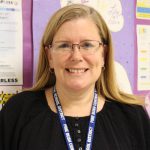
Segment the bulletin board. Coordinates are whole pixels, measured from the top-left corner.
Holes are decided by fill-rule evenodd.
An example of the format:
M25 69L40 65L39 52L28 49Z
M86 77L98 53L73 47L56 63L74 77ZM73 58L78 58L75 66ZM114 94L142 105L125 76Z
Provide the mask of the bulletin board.
M5 67L5 70L14 63L11 63L11 59L7 59L9 65L3 65L3 61L1 59L0 61L0 108L7 101L10 96L19 92L24 88L31 87L34 81L38 58L40 43L44 30L49 19L53 13L62 7L71 3L81 3L89 5L93 7L98 10L105 19L108 26L111 31L112 36L114 45L115 61L122 65L126 71L134 94L138 94L147 95L150 91L150 37L150 18L150 0L104 0L43 0L45 1L39 0L9 0L10 4L9 5L1 4L5 1L0 2L0 27L4 19L9 16L9 11L16 12L13 10L17 10L16 13L20 18L19 23L19 35L17 41L16 45L19 45L17 53L11 54L14 56L12 62L18 61L15 66L17 70L13 69L18 73L18 77L10 76L13 74L9 73L11 80L4 79L2 75ZM0 55L2 56L3 41L0 39L0 43ZM7 14L3 12L7 10ZM143 43L146 47L142 47ZM12 7L11 3L15 5ZM5 81L12 81L10 82L3 82ZM18 6L14 4L20 4ZM9 47L8 50L12 50ZM0 32L5 32L3 31L0 30ZM11 47L13 45L8 45Z

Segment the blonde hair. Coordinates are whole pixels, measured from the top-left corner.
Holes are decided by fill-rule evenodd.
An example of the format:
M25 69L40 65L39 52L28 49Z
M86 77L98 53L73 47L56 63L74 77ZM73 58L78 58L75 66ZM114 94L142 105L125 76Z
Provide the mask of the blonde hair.
M51 44L52 44L54 36L63 23L64 23L71 20L81 18L91 18L92 20L96 25L99 31L99 34L103 42L106 46L105 47L105 68L102 72L97 82L96 83L96 88L98 92L98 94L101 94L106 97L113 100L128 104L142 104L142 101L137 99L137 97L120 91L116 83L114 68L113 48L112 43L111 35L109 30L105 22L99 13L94 9L90 7L83 5L78 4L74 4L62 8L59 10L53 15L48 23L41 41L39 57L38 68L36 76L36 81L34 85L30 90L34 91L42 89L45 89L54 85L56 80L55 75L56 74L49 72L49 67L48 58L45 51L45 47Z

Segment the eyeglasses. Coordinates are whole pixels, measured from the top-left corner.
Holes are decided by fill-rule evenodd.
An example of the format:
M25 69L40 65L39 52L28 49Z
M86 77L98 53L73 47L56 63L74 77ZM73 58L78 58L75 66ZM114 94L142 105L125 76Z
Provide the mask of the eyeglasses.
M50 44L49 48L52 48L53 51L64 54L65 53L69 53L73 52L73 51L76 45L80 51L81 54L93 54L97 51L99 47L104 45L103 43L98 41L92 40L86 40L84 41L83 41L78 44L72 44L71 42L65 41L60 41L54 42L51 46Z

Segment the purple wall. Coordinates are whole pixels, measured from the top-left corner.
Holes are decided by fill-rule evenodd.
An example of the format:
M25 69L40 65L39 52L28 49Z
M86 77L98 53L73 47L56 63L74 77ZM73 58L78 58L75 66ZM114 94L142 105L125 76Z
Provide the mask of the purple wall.
M33 0L33 41L34 45L33 43L34 51L34 69L33 73L37 72L36 71L36 66L38 62L37 61L39 50L40 41L42 37L44 30L45 27L50 17L54 12L60 8L60 4L59 0L45 0L44 2L40 0ZM35 76L34 74L33 76Z
M24 0L22 1L23 13L23 87L25 88L30 87L32 86L33 78L33 50L32 45L33 41L32 36L32 20L31 22L32 18L32 1L30 0Z
M114 31L112 34L113 41L114 45L115 55L115 60L119 62L123 65L127 72L132 88L134 84L134 50L135 52L134 43L134 1L127 0L125 1L121 1L122 5L123 14L124 20L124 25L121 31L115 33Z

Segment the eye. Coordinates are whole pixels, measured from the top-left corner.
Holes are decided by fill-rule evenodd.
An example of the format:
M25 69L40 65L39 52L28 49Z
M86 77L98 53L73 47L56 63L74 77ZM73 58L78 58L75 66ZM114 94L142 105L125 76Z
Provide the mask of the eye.
M57 43L57 47L58 49L65 48L70 48L70 44L68 43Z
M94 44L93 43L88 41L85 41L81 43L81 47L87 49L95 47L94 46Z

